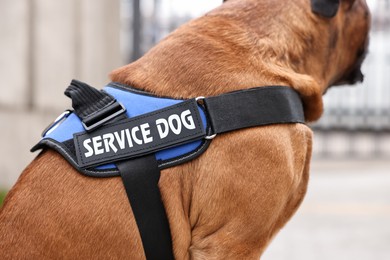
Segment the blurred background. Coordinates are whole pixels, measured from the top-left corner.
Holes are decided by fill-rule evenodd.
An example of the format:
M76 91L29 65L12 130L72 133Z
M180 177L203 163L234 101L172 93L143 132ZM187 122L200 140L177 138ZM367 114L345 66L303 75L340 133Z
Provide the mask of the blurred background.
M29 153L29 149L37 142L44 127L71 104L63 92L73 77L97 87L103 87L109 80L107 75L113 69L135 60L170 32L185 22L204 13L221 4L222 0L102 0L0 0L0 76L2 80L0 95L0 204L4 193L11 188L24 168L36 155ZM308 193L302 206L296 215L279 234L264 255L264 259L356 259L390 259L390 30L390 0L367 0L373 17L369 54L363 66L365 82L357 86L333 88L325 95L325 113L321 120L312 126L315 133L314 152Z

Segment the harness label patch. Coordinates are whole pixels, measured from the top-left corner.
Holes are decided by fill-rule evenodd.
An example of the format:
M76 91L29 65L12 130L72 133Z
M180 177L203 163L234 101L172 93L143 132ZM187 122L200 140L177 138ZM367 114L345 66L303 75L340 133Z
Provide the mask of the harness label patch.
M74 140L78 162L80 167L85 167L99 165L143 155L167 148L203 138L206 134L200 115L197 104L195 100L188 100L172 106L159 110L135 117L122 120L100 128L90 133L85 132L74 134Z

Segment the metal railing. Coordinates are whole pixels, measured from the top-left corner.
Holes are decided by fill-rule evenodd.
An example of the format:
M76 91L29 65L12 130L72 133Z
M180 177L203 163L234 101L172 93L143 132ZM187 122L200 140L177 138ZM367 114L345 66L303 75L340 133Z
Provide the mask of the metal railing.
M372 27L370 38L369 53L363 65L362 71L365 75L365 79L363 83L355 86L343 87L331 90L324 97L324 102L325 112L320 121L312 126L318 136L320 145L319 149L314 152L320 157L336 157L340 156L347 157L386 157L390 156L390 41L390 0L372 0L367 3L369 3L372 14Z

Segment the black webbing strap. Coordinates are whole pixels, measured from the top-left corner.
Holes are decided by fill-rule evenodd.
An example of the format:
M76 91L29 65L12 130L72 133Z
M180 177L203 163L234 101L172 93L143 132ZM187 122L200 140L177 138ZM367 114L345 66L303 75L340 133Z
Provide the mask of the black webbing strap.
M214 133L218 134L249 127L285 123L305 123L302 103L298 93L292 89L287 87L271 86L272 87L255 88L241 91L233 92L213 97L205 98L204 101Z
M164 206L162 202L160 192L158 187L158 183L160 176L160 171L154 154L134 159L118 163L117 166L121 175L122 179L140 234L145 254L148 260L162 259L167 260L174 259L173 255L171 238L169 225Z

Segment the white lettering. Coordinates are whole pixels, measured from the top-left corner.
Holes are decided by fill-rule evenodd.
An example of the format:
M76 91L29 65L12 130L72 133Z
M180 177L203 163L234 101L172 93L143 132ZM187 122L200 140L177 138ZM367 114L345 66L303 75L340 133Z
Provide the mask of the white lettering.
M131 131L132 138L136 144L137 143L138 145L142 145L142 140L141 140L136 136L136 132L140 131L139 130L139 127L133 127Z
M123 130L120 131L120 137L118 132L114 132L115 137L120 149L125 149L125 135L124 137L125 131Z
M181 119L183 124L186 128L190 130L195 129L195 126L193 118L191 114L190 110L187 109L181 113Z
M93 148L94 146L95 155L101 154L104 153L104 150L99 147L102 147L101 136L97 136L92 138Z
M115 153L117 152L117 148L115 147L114 142L115 139L113 134L111 133L107 133L109 134L105 134L103 135L103 139L105 146L105 152L109 152L110 151L110 147ZM117 133L116 131L115 133Z
M128 143L129 147L133 147L132 138L131 140L130 130L129 129L125 129L126 136Z
M83 145L88 152L86 154L85 152L85 157L87 158L93 155L93 150L89 144L90 142L91 144L91 139L86 139L85 141L84 139Z
M168 123L166 119L160 118L161 119L157 119L156 122L157 128L160 138L161 139L166 138L169 132L169 130ZM164 126L164 130L162 129L162 125Z
M170 128L174 134L179 135L181 132L182 125L181 122L180 117L176 114L174 114L169 116L168 120ZM174 125L174 121L176 121L177 127Z
M143 137L144 143L149 143L153 141L153 137L149 137L150 135L150 131L149 129L150 127L148 123L147 123L140 125L141 131Z
M120 150L133 147L133 143L140 145L154 142L154 138L151 133L150 123L145 123L129 129L129 128L111 133L107 133L100 136L96 136L92 138L89 138L83 141L83 145L86 151L84 154L85 158L101 154L112 151L116 153ZM167 137L171 131L176 135L180 135L184 125L185 129L192 130L197 128L190 110L188 109L178 114L172 114L167 119L163 118L160 118L155 121L157 129L160 139L163 139Z

